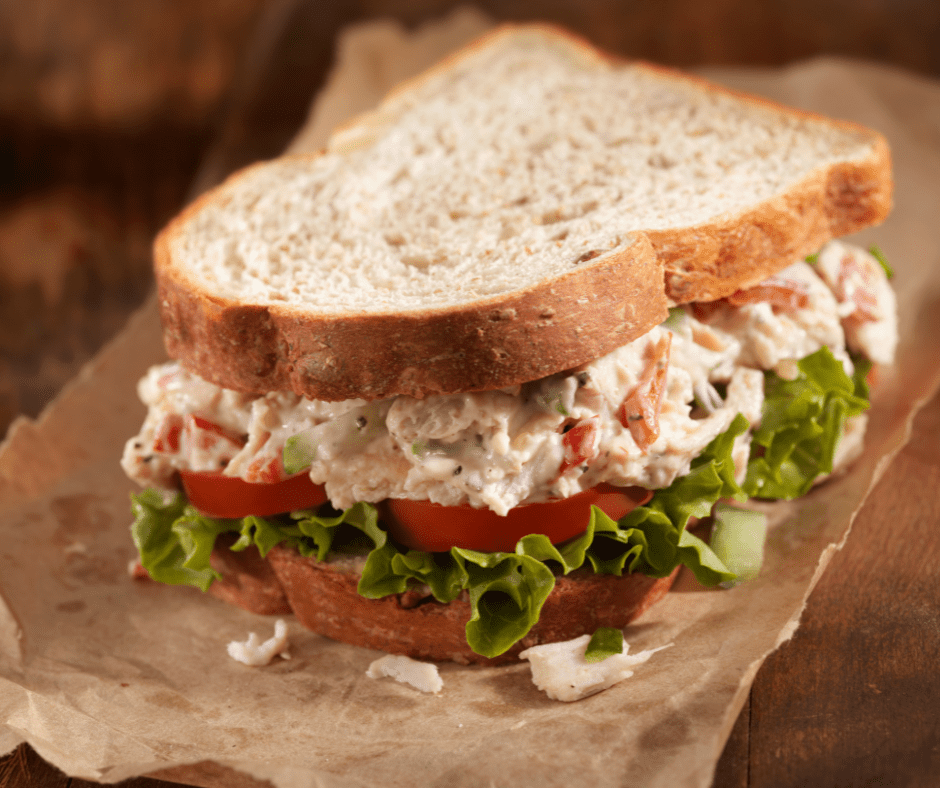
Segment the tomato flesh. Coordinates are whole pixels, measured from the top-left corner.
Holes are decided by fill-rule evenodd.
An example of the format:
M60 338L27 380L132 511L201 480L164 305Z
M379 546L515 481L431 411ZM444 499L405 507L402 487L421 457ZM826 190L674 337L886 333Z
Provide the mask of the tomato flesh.
M468 505L448 507L425 501L391 499L383 503L383 522L393 539L406 547L427 552L444 552L454 546L486 552L513 552L520 537L530 534L543 534L556 544L583 533L587 526L591 506L596 505L613 519L619 519L634 508L647 502L652 496L651 492L639 487L620 488L604 484L570 498L520 506L501 517L488 509L477 509ZM314 484L305 473L274 483L247 482L241 479L212 472L180 471L183 486L190 503L204 515L229 519L251 515L268 516L318 506L327 500L323 485Z
M396 541L412 549L431 552L447 551L454 546L486 552L513 552L519 539L530 534L544 534L554 543L559 543L586 531L591 505L596 505L613 519L619 519L634 508L647 502L653 496L650 491L637 487L619 488L603 484L570 498L526 505L514 508L504 517L486 509L478 509L468 506L447 507L426 501L391 499L384 503L386 528Z
M254 483L212 472L180 471L183 486L190 503L201 512L209 516L223 518L238 518L250 515L267 516L317 506L326 501L326 494L323 485L314 484L307 474L301 474L276 483Z

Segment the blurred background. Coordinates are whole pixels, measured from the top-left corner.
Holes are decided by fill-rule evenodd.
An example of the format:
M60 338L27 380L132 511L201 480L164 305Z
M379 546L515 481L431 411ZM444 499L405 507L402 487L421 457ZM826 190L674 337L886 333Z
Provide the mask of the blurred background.
M18 413L34 417L141 303L151 287L150 244L154 234L191 196L197 182L201 188L251 160L277 155L303 120L308 104L330 67L336 33L347 24L388 16L410 27L445 14L461 4L442 0L67 0L0 0L0 437ZM488 0L475 6L497 20L549 20L565 25L611 51L676 66L723 65L775 66L822 54L871 59L931 77L940 77L940 3L935 0L656 0Z

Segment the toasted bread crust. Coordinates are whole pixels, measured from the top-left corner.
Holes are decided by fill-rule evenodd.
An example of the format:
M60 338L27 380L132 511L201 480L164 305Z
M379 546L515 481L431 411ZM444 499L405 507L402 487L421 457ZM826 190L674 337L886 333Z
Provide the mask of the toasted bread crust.
M428 311L319 315L285 307L241 303L204 292L172 266L169 237L190 212L185 213L158 237L155 249L157 280L167 353L200 376L226 388L253 393L288 390L309 398L334 401L359 397L369 401L402 394L415 397L504 387L532 380L588 362L644 334L665 318L668 305L719 299L754 284L820 248L828 240L882 221L891 206L890 154L883 143L871 161L856 165L842 164L816 173L793 189L742 214L690 229L648 232L623 253L523 291L461 307Z
M648 610L668 592L677 577L678 569L666 578L655 578L640 574L598 575L585 568L555 579L555 586L542 608L539 620L526 636L501 656L489 659L472 651L466 641L465 626L472 612L465 594L447 605L436 601L426 592L412 590L375 600L362 597L357 590L361 564L355 560L322 562L301 556L295 549L276 545L263 559L254 545L235 553L229 548L237 539L232 533L219 536L211 556L212 567L222 576L211 584L207 593L231 605L260 615L295 615L300 623L310 630L345 643L428 660L494 665L515 661L519 652L531 646L566 640L595 632L599 627L622 628Z
M432 394L492 389L529 381L586 363L642 335L668 315L662 269L645 238L640 237L621 255L613 255L526 290L457 308L384 314L311 315L294 308L245 304L209 295L186 280L171 263L167 233L173 233L175 223L157 240L156 267L165 342L169 354L202 377L227 388L254 393L287 390L315 399L335 401L358 397L373 400L398 395L422 397Z
M743 213L694 228L646 233L665 272L665 291L671 304L716 300L753 285L794 262L818 251L827 241L882 222L892 207L892 184L890 151L885 140L878 137L873 156L866 161L850 164L843 163L819 170L786 192Z
M718 299L750 286L815 250L828 240L882 221L891 208L890 150L882 136L858 126L783 107L656 66L640 65L667 78L692 82L702 90L734 95L747 102L815 120L861 135L872 144L868 159L821 167L783 193L736 214L721 216L698 226L635 233L633 245L620 254L578 266L569 273L522 290L468 304L432 310L382 313L314 313L296 307L249 303L222 298L201 288L172 258L173 241L193 214L221 197L239 175L198 200L159 235L155 245L156 274L167 352L197 374L224 387L251 393L285 390L320 400L377 399L398 395L419 396L500 388L546 376L588 362L644 334L665 317L668 305ZM394 91L399 94L485 45L493 38L529 29L506 25ZM600 52L579 38L549 26L534 26L540 33L571 40L587 60L624 61ZM353 122L345 133L382 124L382 108Z

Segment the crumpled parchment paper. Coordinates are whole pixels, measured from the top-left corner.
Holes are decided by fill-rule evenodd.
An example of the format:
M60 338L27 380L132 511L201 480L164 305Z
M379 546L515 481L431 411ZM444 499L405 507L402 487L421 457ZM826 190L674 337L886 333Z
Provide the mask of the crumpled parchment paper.
M36 422L18 421L0 454L0 750L27 740L42 756L73 776L111 782L147 772L201 784L234 784L231 768L279 786L562 786L705 786L762 660L795 631L804 601L850 527L851 520L891 456L903 445L913 413L940 384L940 234L940 84L883 67L826 58L775 71L710 70L707 77L791 104L862 122L884 132L893 146L897 187L895 212L884 225L861 234L861 244L878 243L895 267L903 320L899 363L877 394L866 451L850 474L826 484L800 503L775 506L764 571L758 579L729 591L704 591L686 576L676 590L625 633L633 651L675 643L638 668L633 679L573 705L551 701L532 685L526 663L494 669L442 665L443 693L431 697L389 680L368 680L365 670L378 653L329 641L290 623L290 659L253 669L228 659L225 645L254 631L270 637L274 621L235 610L190 588L171 588L129 578L128 494L134 489L117 466L123 442L137 430L144 413L133 387L147 366L163 357L153 300ZM410 35L392 23L376 23L349 31L340 44L338 64L294 149L316 148L332 125L375 102L386 89L486 28L486 19L468 11Z

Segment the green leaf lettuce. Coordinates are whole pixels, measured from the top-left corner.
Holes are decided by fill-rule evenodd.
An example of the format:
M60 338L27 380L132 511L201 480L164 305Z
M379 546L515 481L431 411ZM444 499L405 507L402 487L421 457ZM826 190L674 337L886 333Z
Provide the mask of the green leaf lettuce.
M762 498L791 499L799 497L808 492L818 475L832 471L833 458L847 418L861 413L869 407L862 381L853 381L828 348L824 347L798 362L798 376L793 380L785 380L771 372L765 373L765 399L761 425L754 433L751 454L743 490L749 495Z

